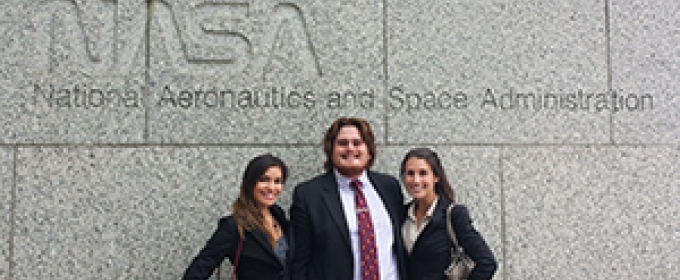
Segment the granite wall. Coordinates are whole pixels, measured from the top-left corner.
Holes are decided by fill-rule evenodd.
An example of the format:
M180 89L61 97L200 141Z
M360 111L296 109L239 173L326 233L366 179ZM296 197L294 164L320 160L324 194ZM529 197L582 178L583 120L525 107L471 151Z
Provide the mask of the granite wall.
M0 280L58 279L178 279L214 229L219 217L228 213L247 159L268 151L283 158L293 171L281 201L288 208L293 185L322 171L321 134L339 116L360 116L372 122L380 147L375 169L396 175L401 157L411 147L432 146L442 157L460 200L469 206L475 223L492 247L501 265L495 279L678 279L680 272L680 101L680 2L656 0L537 0L345 1L298 0L286 1L186 0L5 0L0 3L0 230Z

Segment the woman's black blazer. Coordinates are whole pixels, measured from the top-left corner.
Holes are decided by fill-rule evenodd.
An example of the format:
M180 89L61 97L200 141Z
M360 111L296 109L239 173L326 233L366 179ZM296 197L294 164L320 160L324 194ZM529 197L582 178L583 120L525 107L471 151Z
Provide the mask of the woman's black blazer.
M451 262L450 253L452 242L447 232L446 219L446 212L450 201L440 196L431 219L416 240L412 249L407 258L407 271L409 280L439 280L446 279L444 272ZM468 255L475 261L476 265L467 280L486 280L491 279L497 268L497 263L492 252L482 237L473 226L467 208L462 205L456 205L452 210L451 220L458 241ZM412 202L405 206L410 207Z
M281 280L287 278L287 267L276 255L266 233L260 230L246 231L242 247L236 274L239 280ZM239 238L236 219L232 216L220 218L218 227L204 247L193 260L187 269L182 280L203 280L209 278L226 257L234 264ZM284 237L288 238L289 234L288 230L289 225L284 212L279 206L275 205L269 208L274 217L284 229Z

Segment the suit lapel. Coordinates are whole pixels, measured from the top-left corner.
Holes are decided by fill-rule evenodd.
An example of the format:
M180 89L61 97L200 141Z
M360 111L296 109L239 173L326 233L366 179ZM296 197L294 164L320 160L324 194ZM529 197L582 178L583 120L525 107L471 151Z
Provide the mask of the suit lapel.
M333 173L328 173L324 178L323 187L324 191L322 196L326 206L330 214L331 218L338 228L344 240L348 246L351 246L349 229L347 225L344 209L341 202L338 187L334 177L333 178Z
M432 234L436 230L435 225L446 222L446 213L447 205L449 204L447 200L440 196L438 200L432 215L431 219L417 238L412 249L411 254L417 250L418 246L422 239L429 238L428 236Z
M273 248L266 233L260 230L253 230L252 233L257 244L262 247L265 252L272 258L276 260L280 263L280 260L273 250Z
M283 265L274 250L270 242L269 235L268 237L267 233L261 230L253 230L252 233L257 244L262 247L265 252L272 258L276 260ZM275 205L269 208L274 219L276 219L283 229L284 237L288 242L288 224L282 209L277 205Z

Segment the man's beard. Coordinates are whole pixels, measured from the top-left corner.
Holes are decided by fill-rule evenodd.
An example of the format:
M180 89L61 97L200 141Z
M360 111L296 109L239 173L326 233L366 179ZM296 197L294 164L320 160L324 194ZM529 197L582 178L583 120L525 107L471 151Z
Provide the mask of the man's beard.
M353 177L358 176L367 168L366 166L360 167L343 167L341 168L336 166L336 168L340 174L341 174L347 177Z

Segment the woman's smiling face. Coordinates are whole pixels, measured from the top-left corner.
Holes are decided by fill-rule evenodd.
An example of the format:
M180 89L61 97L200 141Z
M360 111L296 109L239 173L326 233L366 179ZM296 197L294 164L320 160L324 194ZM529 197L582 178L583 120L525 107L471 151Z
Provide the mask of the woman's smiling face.
M283 176L281 168L277 166L270 166L266 171L258 180L253 190L253 195L255 200L260 208L267 208L273 205L276 201L280 195L283 187Z
M435 185L439 180L439 178L435 176L431 167L426 160L414 157L412 157L406 161L403 177L406 188L409 194L415 199L419 200L432 201L436 196Z

